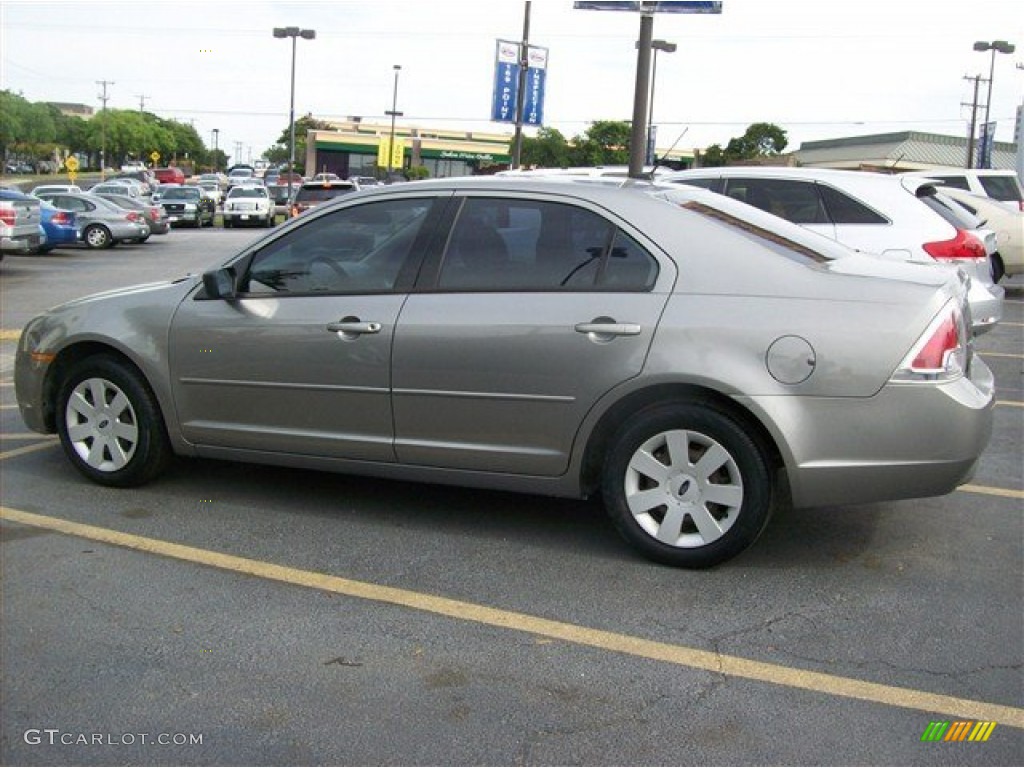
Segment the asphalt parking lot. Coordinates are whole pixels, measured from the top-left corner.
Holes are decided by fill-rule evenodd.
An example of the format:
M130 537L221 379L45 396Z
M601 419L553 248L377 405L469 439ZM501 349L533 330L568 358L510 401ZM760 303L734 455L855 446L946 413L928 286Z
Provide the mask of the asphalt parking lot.
M597 504L215 462L179 461L167 476L144 488L117 491L90 484L72 469L53 439L27 432L15 406L12 359L20 326L45 307L86 293L196 271L243 247L263 231L191 230L101 252L71 249L43 257L5 257L0 266L0 548L3 585L1 763L10 765L649 764L1021 765L1024 761L1024 631L1024 279L1008 280L1004 323L977 341L977 349L997 375L994 437L973 482L947 497L780 513L753 550L708 572L678 571L640 560L618 537ZM937 722L984 736L985 740L926 740Z

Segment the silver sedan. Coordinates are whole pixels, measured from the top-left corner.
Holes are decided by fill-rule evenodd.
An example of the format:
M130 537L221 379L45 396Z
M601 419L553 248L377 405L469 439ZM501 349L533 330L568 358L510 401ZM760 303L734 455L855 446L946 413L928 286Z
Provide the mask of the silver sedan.
M945 494L969 479L992 431L993 376L970 346L965 278L955 273L865 256L768 214L700 189L614 186L566 181L491 178L419 182L358 192L313 210L251 243L237 256L203 274L74 301L30 321L22 336L16 360L16 391L23 419L35 431L58 434L70 462L89 479L109 486L131 486L153 480L176 454L575 497L600 495L616 527L644 556L685 567L711 567L754 543L777 505L821 506Z
M151 230L140 212L127 210L100 196L87 193L60 193L39 193L37 196L51 203L58 208L75 212L79 231L79 239L90 248L100 249L111 247L121 242L141 242L150 236Z

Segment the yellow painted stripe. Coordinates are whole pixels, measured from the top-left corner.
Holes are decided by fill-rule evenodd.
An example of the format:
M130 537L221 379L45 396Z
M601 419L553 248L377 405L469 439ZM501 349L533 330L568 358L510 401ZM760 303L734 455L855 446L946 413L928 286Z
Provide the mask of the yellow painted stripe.
M53 437L37 444L22 447L3 452L0 452L0 461L26 454L42 450L50 447L56 445L58 441L56 437Z
M1007 326L1020 327L1024 327L1024 323L1000 320L997 326Z
M984 357L1010 358L1017 359L1024 359L1024 354L1014 353L1005 353L985 351L981 351L976 353Z
M378 585L182 545L0 506L2 519L104 543L293 585L394 605L469 622L521 632L598 649L749 680L931 713L943 713L980 720L990 720L1024 729L1024 710L1016 707L903 688L747 659L588 627L397 588Z
M1008 498L1020 499L1024 499L1024 491L1020 490L969 484L958 486L956 490L965 492L996 496Z
M0 440L14 440L37 439L44 437L45 436L35 432L23 433L6 433L0 432Z
M996 406L1015 407L1024 407L1024 402L1018 401L1003 401L997 400L995 403Z
M0 329L0 341L16 341L20 338L21 330Z
M989 722L984 732L980 734L978 740L984 742L988 740L997 724L996 722Z
M5 405L0 405L0 410L12 410L17 409L18 406L15 404L3 404Z

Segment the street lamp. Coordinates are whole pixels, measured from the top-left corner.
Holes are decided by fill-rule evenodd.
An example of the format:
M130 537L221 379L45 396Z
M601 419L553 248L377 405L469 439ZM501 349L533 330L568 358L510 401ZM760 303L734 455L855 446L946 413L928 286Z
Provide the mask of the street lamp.
M309 40L315 39L316 35L315 30L301 28L292 26L293 27L273 28L273 34L274 38L291 38L292 44L291 77L289 131L289 152L288 183L291 184L292 176L290 175L294 172L295 152L295 130L294 107L295 81L296 43L298 37Z
M989 131L989 121L993 82L995 53L999 53L1010 54L1014 52L1015 46L1007 41L999 40L989 42L983 41L976 41L973 46L973 50L981 52L991 50L990 72L990 76L988 80L988 92L985 109L985 118L984 123L986 132ZM991 147L994 137L995 136L989 135L988 140L989 147Z
M213 170L215 173L219 171L219 160L217 154L218 150L219 132L219 128L213 128L212 131L213 157Z
M394 84L392 110L384 112L391 117L390 135L388 151L388 160L386 181L390 183L393 164L395 133L395 120L396 116L400 116L404 114L397 110L397 97L399 74L401 69L401 65L393 65L394 73Z
M651 81L648 126L650 148L648 162L653 164L655 151L653 134L654 128L653 116L654 106L654 98L656 82L657 56L659 51L667 53L674 53L677 49L677 44L663 40L657 39L651 42L651 47L653 51L652 74Z

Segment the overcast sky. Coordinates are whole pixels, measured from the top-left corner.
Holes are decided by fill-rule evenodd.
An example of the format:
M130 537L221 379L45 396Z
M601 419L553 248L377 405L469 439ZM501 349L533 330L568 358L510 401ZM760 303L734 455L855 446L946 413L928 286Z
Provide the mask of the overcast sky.
M398 89L399 124L510 133L510 126L489 122L496 40L522 37L524 0L325 0L321 2L230 0L140 2L0 0L0 86L33 101L77 102L100 108L101 79L108 81L108 108L138 109L192 123L209 145L213 128L219 129L219 148L257 158L288 125L291 41L272 38L275 25L316 29L317 39L297 41L296 116L379 119L391 108L395 64L401 65ZM656 15L653 36L679 44L676 53L658 55L654 121L659 127L659 146L670 146L685 129L680 148L727 142L753 122L773 122L787 130L792 150L803 141L904 130L966 135L974 86L964 76L988 75L992 54L972 51L974 41L1007 40L1018 45L1015 54L996 54L991 119L998 120L997 140L1012 141L1014 118L1024 87L1024 14L1020 0L974 0L958 3L917 0L724 0L722 15ZM571 137L598 119L629 120L632 114L639 18L636 14L574 10L572 0L533 0L529 42L550 49L544 123ZM982 83L979 99L984 104L988 87Z

